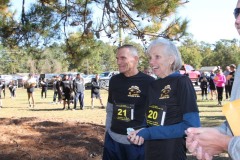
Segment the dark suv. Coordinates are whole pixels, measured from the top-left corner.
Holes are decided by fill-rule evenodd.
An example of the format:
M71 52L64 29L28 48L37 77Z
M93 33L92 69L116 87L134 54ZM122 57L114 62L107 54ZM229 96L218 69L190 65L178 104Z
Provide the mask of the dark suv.
M59 74L50 73L46 73L44 74L40 74L39 81L39 86L41 86L40 82L41 84L41 79L42 81L45 77L46 79L47 84L48 82L48 88L52 88L53 86L53 80L54 76L57 76Z

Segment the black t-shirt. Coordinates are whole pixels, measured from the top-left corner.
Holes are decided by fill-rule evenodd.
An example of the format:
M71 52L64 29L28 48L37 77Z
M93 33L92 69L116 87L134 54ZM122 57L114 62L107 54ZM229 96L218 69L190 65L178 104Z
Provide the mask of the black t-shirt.
M109 91L108 102L112 104L113 104L113 115L112 120L111 129L113 132L126 135L127 133L127 128L130 127L140 126L143 125L144 117L146 108L146 104L147 92L150 82L154 81L154 78L145 74L141 72L138 73L138 74L131 77L127 77L123 74L121 73L112 77L110 80L109 85Z
M163 79L159 79L154 82L150 85L148 96L148 102L149 106L153 105L160 106L166 106L166 111L165 120L163 125L166 126L176 124L182 122L184 114L191 112L198 112L198 108L196 102L196 94L194 88L190 79L186 76L178 74L174 74ZM157 140L145 141L145 160L183 160L187 159L186 154L185 138L184 137L178 138ZM149 113L147 111L147 122ZM152 126L154 125L149 125Z
M94 94L98 94L100 89L100 85L99 80L98 80L95 78L93 78L91 84L92 84L91 87L91 93Z
M66 94L70 94L70 93L72 89L72 81L67 80L63 80L65 81L62 81L60 85L62 88L64 93Z
M59 81L59 79L56 83L56 87L57 91L60 91L61 83L63 81Z
M228 85L232 86L234 81L235 73L235 71L233 71L228 74L232 76L229 81L230 84Z
M43 90L47 90L48 86L48 83L43 81L44 82L41 82L42 91Z

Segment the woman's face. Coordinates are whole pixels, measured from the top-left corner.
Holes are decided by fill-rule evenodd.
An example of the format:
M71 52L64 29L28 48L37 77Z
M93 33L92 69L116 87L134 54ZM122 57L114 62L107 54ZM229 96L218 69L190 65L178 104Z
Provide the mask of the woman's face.
M149 54L150 58L149 62L151 67L152 67L152 72L153 70L154 74L161 78L163 78L171 74L172 73L171 66L172 62L173 64L173 57L166 54L166 50L164 46L154 46L150 49Z

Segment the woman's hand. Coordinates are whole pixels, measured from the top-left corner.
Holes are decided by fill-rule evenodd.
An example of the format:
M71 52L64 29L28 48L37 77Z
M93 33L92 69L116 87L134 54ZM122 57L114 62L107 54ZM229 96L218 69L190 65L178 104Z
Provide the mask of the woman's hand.
M132 143L136 145L142 145L144 142L144 138L137 135L137 133L141 130L143 129L140 129L135 131L130 132L128 136L128 140Z

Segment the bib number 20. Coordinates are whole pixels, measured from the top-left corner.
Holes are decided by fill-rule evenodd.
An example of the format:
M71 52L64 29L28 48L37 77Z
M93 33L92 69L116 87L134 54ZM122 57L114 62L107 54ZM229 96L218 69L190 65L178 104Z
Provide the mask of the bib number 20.
M158 116L158 112L157 111L149 110L148 118L151 119L156 120Z

